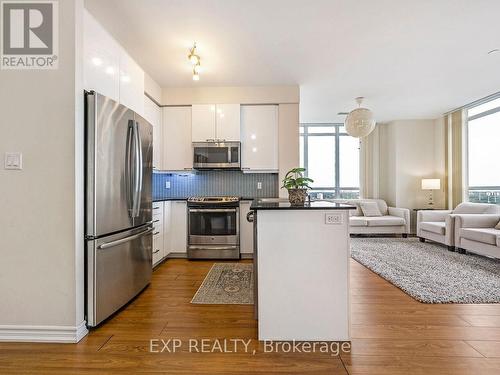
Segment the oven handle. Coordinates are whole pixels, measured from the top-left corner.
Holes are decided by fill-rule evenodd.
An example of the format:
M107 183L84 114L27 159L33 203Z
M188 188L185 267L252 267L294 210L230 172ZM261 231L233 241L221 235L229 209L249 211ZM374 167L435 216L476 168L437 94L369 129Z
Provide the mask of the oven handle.
M223 212L232 212L236 213L237 211L237 209L236 208L232 209L194 209L190 208L189 211L190 212L195 212L193 213L202 212L216 213Z
M188 248L191 250L233 250L237 248L237 246L205 246L207 247L201 246L189 246Z

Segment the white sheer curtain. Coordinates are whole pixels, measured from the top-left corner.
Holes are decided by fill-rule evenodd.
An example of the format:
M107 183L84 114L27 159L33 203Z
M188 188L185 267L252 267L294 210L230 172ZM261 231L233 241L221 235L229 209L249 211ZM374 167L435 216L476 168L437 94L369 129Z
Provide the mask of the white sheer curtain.
M375 129L370 135L361 139L360 146L360 198L379 198L379 177L380 173L379 168L379 157L380 153L379 146L379 126L378 123Z

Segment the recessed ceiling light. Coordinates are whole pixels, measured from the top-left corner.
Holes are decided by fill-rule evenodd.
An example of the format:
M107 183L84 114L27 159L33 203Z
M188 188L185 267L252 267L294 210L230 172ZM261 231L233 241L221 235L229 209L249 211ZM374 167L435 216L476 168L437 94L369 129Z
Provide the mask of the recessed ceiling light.
M493 54L498 53L500 52L500 49L493 49L489 51L488 52L489 55Z

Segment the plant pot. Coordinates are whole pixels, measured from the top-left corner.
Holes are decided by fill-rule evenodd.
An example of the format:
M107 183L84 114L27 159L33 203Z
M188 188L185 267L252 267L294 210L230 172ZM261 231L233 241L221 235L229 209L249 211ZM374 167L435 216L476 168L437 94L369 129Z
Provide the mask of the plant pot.
M289 197L290 204L299 206L300 205L304 205L305 202L307 197L307 189L288 189Z

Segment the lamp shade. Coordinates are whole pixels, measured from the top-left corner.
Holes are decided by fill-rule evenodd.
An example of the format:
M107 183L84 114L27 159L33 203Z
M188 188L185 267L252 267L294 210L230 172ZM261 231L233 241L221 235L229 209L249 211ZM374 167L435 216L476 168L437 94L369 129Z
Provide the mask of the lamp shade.
M440 183L440 179L422 179L421 182L421 186L422 190L440 190L441 186Z
M356 101L358 104L359 108L355 109L350 112L346 118L345 123L345 127L346 131L350 136L359 138L364 137L368 135L375 129L376 123L372 111L366 108L362 108L361 105L363 101L364 97L357 97Z
M345 126L347 133L351 136L359 138L364 137L370 134L374 129L376 123L372 113L369 109L363 108L359 108L350 112L345 121Z

